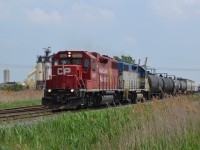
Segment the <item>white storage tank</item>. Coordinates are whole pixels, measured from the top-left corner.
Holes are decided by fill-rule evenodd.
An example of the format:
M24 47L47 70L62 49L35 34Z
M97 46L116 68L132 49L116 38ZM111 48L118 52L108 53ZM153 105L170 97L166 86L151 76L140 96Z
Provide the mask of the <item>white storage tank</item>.
M9 69L5 69L4 72L4 83L10 82L10 70Z
M36 81L43 81L44 80L43 75L43 64L42 59L43 58L39 57L36 65Z

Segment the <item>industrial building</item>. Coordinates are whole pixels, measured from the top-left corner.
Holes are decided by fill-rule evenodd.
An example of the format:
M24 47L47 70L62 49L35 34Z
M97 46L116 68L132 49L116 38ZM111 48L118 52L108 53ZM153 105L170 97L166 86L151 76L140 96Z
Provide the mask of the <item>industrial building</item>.
M52 70L51 61L51 57L54 55L50 55L51 51L50 47L46 48L45 48L44 52L45 52L44 56L41 55L37 57L37 61L35 67L31 70L27 76L26 80L25 81L25 85L29 88L43 89L44 85L46 80L50 79L52 75L51 74L51 68Z

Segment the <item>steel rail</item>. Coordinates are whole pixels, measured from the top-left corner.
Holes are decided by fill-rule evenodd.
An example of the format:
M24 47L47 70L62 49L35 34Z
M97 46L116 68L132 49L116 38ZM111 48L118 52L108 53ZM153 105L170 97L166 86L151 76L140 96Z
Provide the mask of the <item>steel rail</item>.
M41 105L34 105L36 106L31 106L15 108L11 109L0 110L0 124L6 122L10 121L19 120L26 118L32 118L41 116L52 113L51 111L53 110L49 109L48 109L44 107Z
M25 111L34 109L41 108L41 109L45 107L42 105L35 105L33 106L28 106L20 107L5 109L0 109L0 114L10 113L18 111Z

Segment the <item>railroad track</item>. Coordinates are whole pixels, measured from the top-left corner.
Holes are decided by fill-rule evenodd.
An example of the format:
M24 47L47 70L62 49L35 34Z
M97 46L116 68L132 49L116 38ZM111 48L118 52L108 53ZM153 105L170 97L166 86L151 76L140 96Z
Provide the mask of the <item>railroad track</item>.
M19 120L27 119L37 117L50 115L52 114L51 109L48 109L44 107L41 105L35 105L35 106L19 107L18 108L6 109L0 110L0 124L14 121Z
M4 109L0 110L0 124L18 121L31 120L35 119L33 118L48 116L52 116L56 114L65 113L69 111L74 113L80 111L80 109L63 109L59 110L49 109L46 108L42 105L34 105L36 106L31 106L21 107L9 109ZM121 104L114 106L105 106L107 105L102 106L87 108L86 111L89 110L96 110L109 108L116 107L124 107L132 105L131 103L126 103L121 105ZM148 101L144 103L150 103L153 101Z
M6 123L11 123L19 121L30 121L34 119L35 118L50 116L56 116L54 115L65 113L70 111L71 112L75 113L80 111L80 109L62 109L58 110L52 109L48 109L41 105L37 105L33 106L21 107L9 109L4 109L0 110L0 125ZM99 107L94 107L86 109L87 110L95 110L108 108L108 106L97 106Z

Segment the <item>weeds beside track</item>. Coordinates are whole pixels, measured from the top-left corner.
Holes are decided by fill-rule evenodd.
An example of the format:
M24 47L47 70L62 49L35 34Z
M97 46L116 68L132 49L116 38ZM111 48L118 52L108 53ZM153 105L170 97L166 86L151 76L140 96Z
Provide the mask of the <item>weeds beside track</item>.
M124 107L113 108L95 111L85 111L85 110L74 113L63 114L53 119L45 119L31 125L16 125L12 127L2 127L0 131L0 149L7 149L11 148L16 149L81 149L185 149L200 150L199 140L200 142L200 98L197 94L193 96L189 96L171 97L166 100L155 100L151 103L141 105L141 104Z

